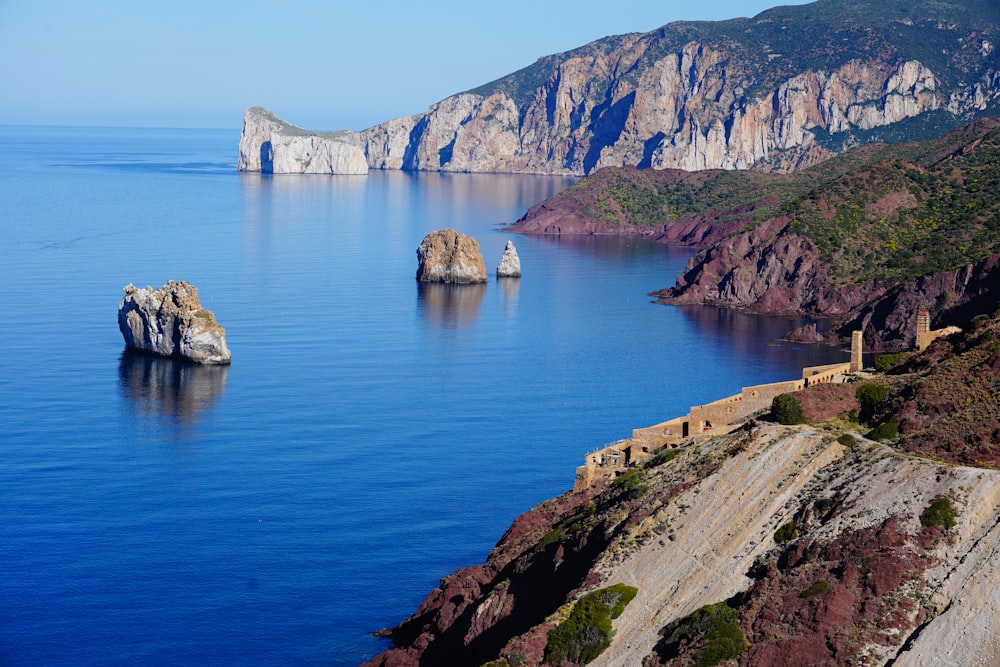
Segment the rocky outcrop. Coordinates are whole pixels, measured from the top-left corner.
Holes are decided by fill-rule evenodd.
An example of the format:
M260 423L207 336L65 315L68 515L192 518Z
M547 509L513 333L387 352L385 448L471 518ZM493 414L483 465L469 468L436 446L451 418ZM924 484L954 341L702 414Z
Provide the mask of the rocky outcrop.
M724 651L740 665L948 664L991 665L996 662L996 625L1000 595L1000 479L996 408L1000 387L1000 318L983 317L966 334L937 341L874 382L890 386L888 398L879 404L870 424L897 417L904 437L888 446L864 437L869 427L842 418L860 408L856 383L815 384L795 394L815 425L783 426L751 419L726 435L685 440L675 448L666 447L641 464L545 502L517 518L481 565L464 568L443 579L408 620L384 632L396 645L368 664L380 667L482 664L538 666L544 662L548 632L572 615L569 609L589 591L623 583L639 591L613 625L609 646L588 665L715 664L702 652L716 623L689 624L684 634L674 632L684 619L709 606L726 609L734 625L713 640L717 656ZM581 641L597 628L580 627L576 639ZM955 432L942 446L930 446L949 431Z
M356 133L348 131L329 133L311 133L288 123L267 110L259 107L252 107L246 111L240 140L237 169L241 171L280 174L304 173L309 174L342 174L363 175L368 173L368 164Z
M505 246L504 252L498 265L496 271L497 278L517 278L521 277L521 265L520 260L513 242L508 240Z
M449 229L432 232L426 235L417 249L418 267L416 276L418 281L463 284L488 282L485 266L478 242L473 238Z
M992 3L920 0L901 9L835 0L821 0L805 7L777 7L752 18L715 23L675 22L653 31L605 38L571 51L541 58L535 64L478 88L442 100L423 113L383 123L361 132L359 142L372 168L485 172L590 173L604 166L636 165L653 168L794 170L805 167L857 143L892 138L894 125L910 120L906 134L923 131L940 134L940 127L985 110L1000 108L1000 74L994 41L1000 17Z
M898 455L865 439L848 451L820 429L766 425L682 450L669 463L649 466L604 488L562 496L519 517L482 566L466 568L444 579L409 620L389 632L397 647L373 660L372 665L481 664L500 657L512 664L540 665L547 632L560 620L557 610L587 590L621 582L638 588L639 593L615 622L611 646L590 665L658 664L659 629L707 604L730 600L750 646L746 664L773 664L776 654L792 665L845 664L863 655L874 664L885 664L901 653L932 661L936 645L960 648L969 665L993 655L992 622L967 627L964 620L977 613L992 620L1000 572L987 564L1000 547L1000 475L995 470L955 467ZM921 525L922 511L938 497L951 497L959 522L942 540L942 528ZM777 529L788 522L796 526L790 543L776 542Z
M118 306L118 323L126 344L130 348L155 355L183 359L203 364L230 364L231 354L225 339L225 329L219 325L213 313L203 308L196 288L185 281L169 281L162 287L154 290L150 287L138 288L131 284L123 288L125 295Z

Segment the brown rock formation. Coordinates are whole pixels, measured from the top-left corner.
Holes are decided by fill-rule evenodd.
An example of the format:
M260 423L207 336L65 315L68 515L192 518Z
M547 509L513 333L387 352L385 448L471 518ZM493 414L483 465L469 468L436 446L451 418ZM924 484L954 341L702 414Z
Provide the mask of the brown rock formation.
M170 281L156 291L150 287L138 288L131 284L122 289L126 293L118 307L118 322L127 347L161 356L180 358L204 364L230 364L231 355L225 340L225 330L218 324L213 313L202 308L197 289L185 281Z
M477 241L473 238L449 229L432 232L426 235L417 249L418 267L416 276L418 281L463 284L488 282L484 261Z

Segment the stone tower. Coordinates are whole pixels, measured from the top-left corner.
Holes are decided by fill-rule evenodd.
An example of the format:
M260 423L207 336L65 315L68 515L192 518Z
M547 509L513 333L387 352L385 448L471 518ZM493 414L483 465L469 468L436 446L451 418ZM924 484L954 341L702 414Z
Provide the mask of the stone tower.
M863 354L863 331L857 330L852 332L851 355L849 372L856 372L863 369L862 352Z
M930 318L928 310L918 311L917 317L916 334L916 346L918 351L923 351L929 344L931 339L928 335L930 331Z

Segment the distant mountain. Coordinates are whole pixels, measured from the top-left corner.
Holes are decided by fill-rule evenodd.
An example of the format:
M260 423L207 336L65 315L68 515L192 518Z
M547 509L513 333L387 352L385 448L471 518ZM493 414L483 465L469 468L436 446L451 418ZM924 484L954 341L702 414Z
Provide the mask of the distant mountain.
M718 22L674 22L650 32L608 37L567 52L544 57L532 65L493 82L443 100L421 114L388 121L349 137L364 153L371 168L487 172L590 173L602 167L632 165L655 168L796 170L864 142L932 138L980 114L1000 114L1000 5L994 0L819 0L811 4L770 9L754 17ZM262 168L251 145L239 168L252 171ZM249 134L260 135L252 121ZM257 135L250 144L269 140Z

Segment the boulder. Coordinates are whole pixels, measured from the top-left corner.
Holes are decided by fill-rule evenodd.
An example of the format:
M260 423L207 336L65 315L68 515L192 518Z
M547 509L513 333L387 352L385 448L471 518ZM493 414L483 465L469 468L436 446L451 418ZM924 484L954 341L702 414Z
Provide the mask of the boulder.
M500 278L504 277L517 278L521 277L521 267L519 257L512 241L508 240L505 247L504 252L498 265L496 271L496 276Z
M150 287L138 288L131 284L123 288L125 295L119 304L118 313L119 326L127 347L160 356L184 359L203 364L230 364L231 356L225 338L225 329L219 325L213 313L202 308L197 289L185 281L168 281L166 285L155 290Z
M422 282L435 282L459 284L467 284L484 283L488 281L484 262L478 242L473 238L449 229L433 231L426 235L417 249L418 264L417 279Z

